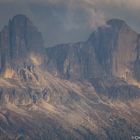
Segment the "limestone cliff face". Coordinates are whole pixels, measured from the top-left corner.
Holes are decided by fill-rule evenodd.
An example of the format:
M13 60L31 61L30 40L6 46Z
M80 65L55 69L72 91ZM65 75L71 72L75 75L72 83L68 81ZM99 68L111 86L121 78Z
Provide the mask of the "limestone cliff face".
M47 54L47 67L48 71L49 71L56 76L58 76L65 79L78 80L82 79L81 80L92 77L97 77L102 74L103 74L103 71L100 66L96 57L94 49L91 45L86 43L80 42L81 43L69 44L59 45L51 48L47 48L46 52Z
M46 49L46 56L44 53L44 48L41 34L38 31L27 17L22 15L17 15L3 29L0 33L0 88L0 140L17 140L21 139L30 140L93 140L120 140L129 139L133 136L138 136L140 132L140 107L140 87L128 83L127 78L130 79L133 77L140 81L139 67L140 69L140 40L138 35L124 22L120 20L112 20L108 21L106 26L100 27L95 31L86 42L82 42L70 44L65 44L59 45Z
M132 78L133 76L133 65L135 61L137 56L137 52L136 48L137 46L137 42L138 34L134 31L127 25L124 23L122 23L122 26L118 34L117 42L116 42L115 46L116 46L114 50L113 49L112 58L112 72L116 77L125 78L123 79L128 80ZM117 27L117 22L116 25Z
M136 60L134 64L134 76L140 83L140 35L138 35L137 44L136 50L137 52L137 56Z
M65 79L78 80L87 80L95 78L106 77L116 77L121 78L128 81L134 78L139 81L139 51L139 35L128 26L124 21L116 19L108 20L106 26L100 27L91 34L89 38L86 42L82 42L70 44L62 44L46 49L46 58L47 64L45 63L43 58L44 54L44 50L43 41L41 34L27 17L23 15L17 15L11 20L10 20L8 25L4 27L0 34L0 69L6 76L10 77L15 74L12 73L13 66L15 70L18 64L20 65L25 63L29 65L33 64L36 65L40 65L44 63L43 65L47 66L47 70L54 75Z
M134 64L135 62L138 58L138 53L137 49L138 43L138 34L129 27L124 21L117 19L108 20L106 26L99 27L98 29L94 31L86 42L84 42L73 44L64 44L49 48L46 50L48 58L48 64L49 70L51 67L51 71L54 71L63 77L64 73L68 76L64 76L64 78L75 79L80 79L82 78L87 79L106 76L113 77L117 77L125 80L129 80L133 78L134 76ZM74 63L71 62L73 61Z
M35 57L36 53L38 56L38 54L43 52L43 41L41 33L38 30L26 16L22 15L18 15L13 18L13 19L9 21L9 24L3 28L3 29L0 33L0 67L1 71L6 71L4 70L8 67L9 68L14 67L15 64L20 64L28 61L30 62L34 55Z
M134 63L137 58L137 52L136 48L137 46L137 42L138 34L129 27L124 21L116 19L113 19L107 22L107 27L101 27L95 32L91 35L90 40L91 40L96 52L96 53L101 65L102 65L103 69L105 69L107 73L117 77L122 78L125 80L127 80L132 79L133 75L133 67Z

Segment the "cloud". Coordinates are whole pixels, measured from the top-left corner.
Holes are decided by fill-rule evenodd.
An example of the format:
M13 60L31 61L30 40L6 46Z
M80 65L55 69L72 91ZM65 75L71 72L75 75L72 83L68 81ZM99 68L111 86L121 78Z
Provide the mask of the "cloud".
M124 20L133 28L138 32L140 32L140 27L139 29L140 21L140 1L138 0L99 0L94 3L96 3L96 7L104 12L105 17L109 19L110 18L120 18Z
M74 42L87 39L89 35L89 32L93 31L97 27L105 24L105 18L103 12L102 12L94 7L93 2L91 3L84 0L67 0L69 1L63 0L43 0L39 1L35 0L30 0L30 8L32 12L36 15L37 21L41 21L40 26L43 30L46 26L46 32L44 32L44 36L48 36L45 39L52 43L53 43L55 39L55 43L54 44L58 43L67 42ZM45 33L49 33L54 38L51 38ZM42 21L43 18L43 23Z
M33 5L44 5L42 6L47 8L49 7L47 6L52 7L53 13L54 14L59 17L59 16L63 16L64 26L66 29L76 28L80 28L80 24L81 25L83 29L84 28L90 27L93 28L101 25L105 23L105 21L104 17L103 12L100 11L96 9L96 11L94 6L94 4L93 6L94 0L92 2L87 0L66 0L39 0L41 1L35 0L29 0L30 4ZM64 13L60 12L63 10L65 10ZM66 24L69 26L65 26ZM65 6L65 9L64 8ZM59 15L60 14L62 15Z
M17 14L25 14L29 17L40 30L42 32L47 45L51 45L59 43L68 42L73 42L82 40L86 40L91 32L96 28L99 26L104 25L106 20L112 18L120 18L126 20L135 30L140 31L139 27L140 23L140 15L139 17L140 9L140 1L138 0L26 0L22 1L18 0L0 0L0 17L1 21L0 24L0 28L8 22L8 19Z

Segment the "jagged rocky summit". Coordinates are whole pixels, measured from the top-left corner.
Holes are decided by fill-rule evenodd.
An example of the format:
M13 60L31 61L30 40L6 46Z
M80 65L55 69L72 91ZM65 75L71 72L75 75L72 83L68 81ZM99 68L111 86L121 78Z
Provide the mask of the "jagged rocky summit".
M139 34L134 31L122 20L118 19L114 19L107 21L106 25L99 27L92 33L87 41L83 42L65 44L61 44L51 47L45 48L43 41L42 35L29 19L24 15L17 15L10 20L7 26L4 27L0 33L0 118L0 139L5 140L19 140L23 139L28 140L96 140L128 140L132 138L132 136L138 136L140 132L140 107L140 84L139 86L140 74L139 70L140 64L139 55L140 39Z
M44 48L42 36L40 32L38 30L33 24L26 16L22 15L18 15L14 17L13 18L13 19L9 21L8 25L5 26L0 33L0 69L2 74L2 72L7 76L13 76L12 75L12 70L16 70L18 65L22 66L27 63L30 64L35 63L33 64L39 65L43 62L40 61L43 61L43 56ZM8 73L11 73L11 75L10 74L8 75Z
M139 34L132 29L122 20L116 19L111 20L107 21L106 25L98 28L92 33L87 41L78 43L57 45L53 47L47 48L46 51L48 59L47 66L48 64L48 71L55 75L65 79L72 80L86 80L90 81L99 92L106 92L116 96L124 96L125 99L128 94L129 90L131 95L136 97L139 95L139 91L135 91L135 86L139 86ZM113 91L112 87L117 89L121 86L125 92L123 95L122 90L117 93L119 91ZM122 83L119 85L118 87L118 83ZM109 92L113 92L113 94ZM129 86L126 85L129 84ZM135 85L133 86L130 85Z
M48 63L50 66L50 72L52 72L56 73L61 77L68 79L83 79L81 78L87 79L97 77L108 76L112 77L114 76L119 78L128 79L133 77L138 78L138 76L135 77L135 64L137 60L138 62L139 57L139 53L137 50L139 47L139 35L128 26L124 21L117 19L108 20L106 25L98 28L92 33L87 41L78 43L70 44L65 44L59 45L52 47L46 49L46 52L49 59L48 58Z

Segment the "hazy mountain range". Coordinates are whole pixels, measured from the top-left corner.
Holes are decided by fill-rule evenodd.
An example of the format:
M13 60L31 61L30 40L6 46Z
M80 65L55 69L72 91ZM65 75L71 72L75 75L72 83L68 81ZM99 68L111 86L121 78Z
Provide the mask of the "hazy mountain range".
M4 27L0 33L0 119L0 139L3 140L131 140L135 136L139 136L140 132L140 70L140 35L137 33L122 20L118 19L112 19L107 21L105 25L98 28L90 35L87 41L83 42L65 44L61 44L51 47L45 46L41 34L29 19L24 15L17 15Z

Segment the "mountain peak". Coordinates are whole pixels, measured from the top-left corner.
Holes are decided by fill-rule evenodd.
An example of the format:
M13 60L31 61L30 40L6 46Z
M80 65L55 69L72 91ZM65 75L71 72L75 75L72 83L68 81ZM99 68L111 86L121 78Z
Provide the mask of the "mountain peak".
M22 14L18 14L20 15L16 15L11 19L14 20L20 20L24 19L29 20L29 19L26 15Z
M34 54L38 54L43 52L41 51L45 49L44 48L43 39L41 34L28 17L24 15L16 15L10 20L9 21L8 26L7 24L0 33L0 48L2 48L0 53L0 57L2 57L2 59L0 61L0 69L4 70L8 67L10 66L10 68L13 64L21 63L29 61L32 53Z
M125 21L124 20L115 18L116 19L111 19L106 22L108 26L109 25L110 25L114 27L122 27L123 25L127 25Z
M9 24L12 23L12 25L19 26L20 26L20 27L24 25L25 27L27 22L27 24L31 24L33 27L33 24L29 18L25 15L20 14L15 16L9 21Z

